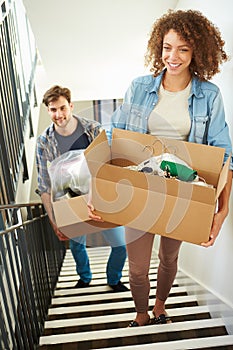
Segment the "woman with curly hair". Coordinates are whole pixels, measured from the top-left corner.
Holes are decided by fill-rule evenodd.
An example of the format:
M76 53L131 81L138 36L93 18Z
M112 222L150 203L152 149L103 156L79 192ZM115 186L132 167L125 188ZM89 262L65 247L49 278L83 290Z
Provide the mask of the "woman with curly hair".
M220 65L227 60L227 55L224 50L224 42L217 27L198 11L186 10L170 11L154 23L148 43L146 57L146 65L151 67L152 74L136 78L131 84L125 95L123 103L114 113L112 117L112 127L120 128L162 137L217 146L225 148L225 162L232 151L232 147L228 127L226 123L223 102L219 88L209 81L220 69ZM148 311L150 285L148 274L154 238L154 234L142 232L126 227L127 252L128 252L130 286L136 309L136 318L128 325L131 327L142 326L152 322L157 323L164 323L171 322L165 311L165 304L176 275L179 250L182 242L164 236L160 236L159 257L160 261L158 269L155 305L152 310L153 317L151 320ZM233 164L231 159L228 181L220 196L218 204L218 210L215 214L208 242L203 242L203 246L208 247L213 245L218 235L229 209L229 200L231 189Z

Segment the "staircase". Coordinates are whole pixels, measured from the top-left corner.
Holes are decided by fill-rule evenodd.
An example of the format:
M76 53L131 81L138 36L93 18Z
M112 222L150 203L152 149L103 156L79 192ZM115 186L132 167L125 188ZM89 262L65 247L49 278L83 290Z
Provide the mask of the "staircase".
M165 325L152 325L141 327L127 328L130 321L134 319L135 311L130 291L121 293L113 293L106 284L105 270L110 247L100 247L96 248L87 248L93 273L93 279L90 287L82 289L74 288L78 278L76 273L74 261L70 250L66 250L66 255L45 324L44 333L40 340L39 350L52 349L61 350L65 349L70 350L104 349L113 350L152 350L218 349L222 350L233 349L233 310L227 306L180 271L178 271L177 276L166 304L166 308L173 322ZM150 277L151 283L150 304L151 310L154 302L158 262L156 255L151 260ZM126 262L121 281L128 286L128 266Z

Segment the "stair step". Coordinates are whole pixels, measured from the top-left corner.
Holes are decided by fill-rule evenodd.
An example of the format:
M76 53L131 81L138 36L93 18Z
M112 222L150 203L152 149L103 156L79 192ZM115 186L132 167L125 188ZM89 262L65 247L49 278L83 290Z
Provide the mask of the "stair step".
M97 316L78 318L72 318L61 320L54 320L45 322L45 328L50 328L63 327L65 322L67 326L91 325L95 324L115 322L120 322L125 321L130 322L135 315L135 311L130 313L114 314L111 315ZM199 314L207 313L206 314L216 313L222 310L222 305L218 304L214 305L194 306L193 307L173 308L169 310L169 316L172 317L191 315L196 315L197 318Z
M64 275L60 275L58 282L63 282L77 280L77 273L74 271L73 273ZM95 279L106 278L106 273L105 269L102 273L102 269L97 269L100 270L96 272L92 270L93 275L95 272ZM151 268L150 271L150 273L154 273L154 277L157 277L157 268ZM123 270L122 272L122 276L124 276L128 278L128 270L126 271ZM106 265L105 268L106 270Z
M121 338L124 345L135 344L142 344L161 341L185 339L190 338L200 338L204 336L207 331L209 335L216 336L227 335L223 320L219 319L206 319L204 320L197 320L174 323L163 325L150 325L137 328L119 328L113 329L84 332L54 335L44 336L40 338L40 345L70 343L78 342L80 347L82 343L91 341L95 343L92 348L96 348L98 341L108 340L108 344L111 346L109 340L113 338L113 344L118 338L118 345Z
M194 339L195 338L184 340L180 340L169 342L161 342L150 344L127 346L121 347L121 350L175 350L196 349L215 350L213 349L220 350L233 350L233 336L217 336ZM119 347L110 347L106 348L98 348L104 350L119 350ZM97 350L94 347L93 350Z
M77 274L69 281L61 282L57 282L55 293L55 296L58 291L58 290L63 289L67 290L70 288L74 288L78 280L78 278ZM109 291L110 289L107 285L106 273L104 277L105 278L97 278L94 275L90 285L93 289L93 287L100 286L107 286ZM150 274L151 288L156 287L157 283L157 274ZM186 284L181 284L180 281L179 274L174 281L174 285L179 285L181 286ZM80 293L88 293L88 291L92 292L92 289L90 291L90 288L86 288L84 289L80 289ZM123 276L121 279L122 282L128 284L128 276ZM190 281L190 289L193 284L194 286L194 284L193 280L192 283ZM199 289L201 287L197 285L196 285Z
M130 291L115 293L112 292L103 294L97 294L79 295L78 292L75 296L75 288L72 295L68 297L58 297L52 298L51 304L53 307L59 305L78 304L76 305L83 303L90 303L98 302L96 303L105 302L109 299L112 303L114 299L114 301L118 301L118 299L128 299L132 300L132 296ZM187 295L187 292L185 287L173 287L170 294L173 295L173 294L180 295ZM151 295L154 299L155 293L155 288L151 288L150 293L150 297ZM128 287L130 286L126 284L127 288Z
M50 307L48 315L62 314L89 312L113 310L132 308L134 308L134 303L131 299L130 301L126 301L115 303L96 304L90 306L89 304L85 305L68 307L63 307L51 308ZM168 309L169 308L169 304L177 304L175 305L182 303L182 304L189 303L196 303L197 299L196 300L196 296L192 295L190 296L186 296L168 297L166 305ZM154 300L149 300L149 306L153 306L154 304Z
M73 325L72 326L67 324L67 320L61 320L61 322L60 327L56 327L50 328L49 324L45 329L44 331L44 335L50 335L70 333L85 332L95 331L100 330L113 329L118 328L116 329L124 328L128 327L130 321L134 320L134 315L135 314L131 313L131 318L127 320L124 320L115 322L109 321L108 323L105 319L104 321L106 322L95 323L97 322L95 321L91 324L86 325L82 324L79 327L78 325L73 323ZM190 313L186 315L181 314L180 316L175 316L172 318L173 322L183 322L204 319L209 319L211 318L209 313L202 313L194 314Z

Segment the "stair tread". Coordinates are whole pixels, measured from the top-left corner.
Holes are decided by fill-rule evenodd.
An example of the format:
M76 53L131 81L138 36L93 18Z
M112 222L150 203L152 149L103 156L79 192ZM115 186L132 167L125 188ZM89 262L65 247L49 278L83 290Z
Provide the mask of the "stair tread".
M98 301L98 302L107 300L128 298L132 298L131 293L130 291L121 292L117 293L114 293L108 288L109 293L96 294L92 294L80 296L78 293L74 296L75 290L73 291L73 295L71 296L60 297L52 298L51 303L52 306L63 304L77 303L93 301ZM172 287L171 291L171 295L173 293L186 293L187 291L185 287ZM155 295L155 288L151 288L150 293L151 297ZM129 288L129 284L125 284L128 288Z
M112 322L127 321L131 321L135 316L135 312L131 312L129 313L115 314L111 315L95 316L79 318L73 318L57 320L49 320L45 322L45 328L61 327L65 327L83 325L95 324ZM170 317L185 315L202 313L209 312L222 312L224 307L220 304L216 304L214 305L193 306L191 309L190 307L176 308L169 309L168 313Z
M194 338L190 339L180 340L169 342L161 342L150 344L127 346L121 347L121 350L157 350L155 349L162 350L173 350L196 349L220 349L224 346L231 345L233 350L233 335L226 335L224 336L217 336L201 338ZM107 348L99 348L99 350L119 350L119 347L109 347ZM93 350L97 350L94 347Z
M91 311L92 312L100 310L102 311L105 310L117 309L134 307L134 303L132 299L131 301L125 301L116 303L112 303L96 304L90 305L70 306L64 307L50 308L48 313L49 315L53 314L57 314L70 313ZM197 300L195 295L189 295L185 296L168 297L166 305L168 306L169 304L173 303L177 304L182 303L192 302L196 302ZM149 300L149 306L153 306L154 304L154 300Z
M103 330L84 332L73 333L53 335L43 336L40 339L40 345L60 343L65 343L81 341L86 341L104 339L124 337L131 336L129 337L135 336L152 334L176 332L182 331L202 329L207 328L211 328L224 326L224 322L221 318L213 319L198 320L181 322L162 325L149 325L140 327L130 328L119 328L107 330Z

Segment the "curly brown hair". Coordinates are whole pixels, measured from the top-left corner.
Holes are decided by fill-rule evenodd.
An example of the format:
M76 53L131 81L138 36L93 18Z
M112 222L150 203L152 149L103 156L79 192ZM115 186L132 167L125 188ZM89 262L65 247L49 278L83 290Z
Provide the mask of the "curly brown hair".
M69 102L67 103L71 103L71 92L68 88L62 87L58 85L54 85L56 86L53 86L48 90L45 92L42 102L46 105L44 106L48 106L50 102L53 102L58 100L60 96L62 96Z
M191 10L184 11L180 10L174 11L169 9L168 13L156 20L152 28L147 47L147 51L145 55L145 66L151 66L150 72L151 71L155 77L164 69L164 65L162 61L163 37L172 29L185 41L193 48L193 55L190 67L191 74L196 76L203 81L211 79L214 75L220 71L220 65L229 58L223 48L225 43L221 37L220 30L199 11Z

